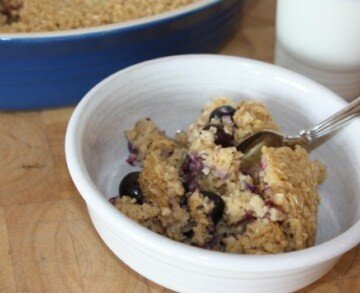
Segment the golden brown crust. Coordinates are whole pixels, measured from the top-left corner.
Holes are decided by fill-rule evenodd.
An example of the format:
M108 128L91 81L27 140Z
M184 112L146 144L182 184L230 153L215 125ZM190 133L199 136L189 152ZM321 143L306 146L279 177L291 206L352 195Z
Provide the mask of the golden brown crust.
M213 209L214 205L209 199L204 197L199 191L195 191L188 199L188 204L191 216L195 224L193 228L194 234L191 241L198 246L202 246L211 239L210 232L211 227L213 224L209 216Z
M179 200L184 194L184 189L180 181L178 171L175 167L168 164L167 161L162 159L157 153L151 152L146 157L144 161L144 165L139 178L140 185L145 197L151 202L162 208L169 207L171 199Z
M242 139L250 134L263 129L277 130L277 127L269 112L263 104L258 102L252 101L244 101L237 104L237 109L233 117L233 120L237 127L235 133L235 138L236 142L240 142Z
M261 253L279 253L284 251L287 246L287 242L282 231L281 230L278 223L271 221L267 219L259 219L252 224L248 225L247 229L243 237L248 239L247 241L243 240L243 244L246 254ZM254 243L250 243L254 239Z
M324 167L317 162L310 162L306 150L299 146L296 146L295 151L287 147L277 148L270 148L264 147L262 151L263 155L264 175L263 179L268 188L266 198L270 200L284 211L287 216L282 225L289 243L287 251L302 249L313 245L315 240L317 221L317 208L319 200L317 192L317 186L319 181L323 180L324 174Z

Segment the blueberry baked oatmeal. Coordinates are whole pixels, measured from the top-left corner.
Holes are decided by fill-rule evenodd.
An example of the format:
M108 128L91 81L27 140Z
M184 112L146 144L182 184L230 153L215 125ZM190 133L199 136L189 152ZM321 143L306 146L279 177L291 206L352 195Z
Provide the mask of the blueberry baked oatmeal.
M256 131L264 129L278 130L277 126L266 107L261 103L253 101L242 101L237 104L226 98L220 98L204 106L200 116L186 131L177 133L174 138L167 137L149 118L140 119L133 128L126 132L130 154L127 161L132 165L139 164L142 168L140 172L132 172L125 176L120 184L119 195L110 199L117 209L143 226L177 241L212 250L246 254L262 254L288 252L305 248L314 245L317 225L317 208L319 200L316 187L325 179L325 167L318 161L310 161L307 151L299 145L294 148L284 147L275 148L263 147L261 160L258 166L247 169L242 168L241 161L242 153L235 148L243 138Z
M0 33L37 32L65 30L103 25L122 22L137 19L173 10L195 2L198 0L150 0L152 1L141 0L65 0L0 0Z

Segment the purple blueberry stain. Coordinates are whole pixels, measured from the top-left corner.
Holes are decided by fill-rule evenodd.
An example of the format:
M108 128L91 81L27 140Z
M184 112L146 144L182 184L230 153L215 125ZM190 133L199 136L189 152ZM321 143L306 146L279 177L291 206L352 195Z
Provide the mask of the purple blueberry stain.
M126 160L127 163L132 166L136 166L137 158L138 154L138 150L134 145L134 144L129 141L128 140L128 145L129 155L127 159Z
M232 135L225 132L223 127L221 125L209 124L202 129L204 130L208 130L212 127L216 129L216 131L214 141L215 144L218 145L223 146L221 147L225 148L233 146L233 137Z
M272 208L276 207L276 204L272 201L268 199L269 200L265 200L265 204L268 208Z
M266 162L264 160L260 160L259 166L260 170L265 171L265 170L267 166Z
M137 155L132 153L131 152L126 160L127 163L132 166L136 166L137 159Z
M241 222L250 223L254 222L257 218L252 214L253 213L247 212L245 216Z
M188 188L190 192L194 192L195 190L199 188L199 186L197 182L195 181L191 181L188 186Z
M214 171L214 175L223 180L227 180L225 179L229 178L230 174L220 169L215 169Z
M259 192L258 188L254 185L247 183L245 183L245 190L248 190L255 194L259 194Z
M283 213L285 213L285 211L284 211L282 206L275 203L271 200L270 199L266 199L265 202L265 207L266 205L269 209L272 208L276 209Z
M197 183L196 182L196 176L200 174L204 168L203 158L198 154L197 153L187 154L180 168L179 172L180 180L183 184L185 191L187 192L191 191L191 192L195 191L198 187Z
M180 169L180 177L188 179L190 177L194 177L200 173L204 168L203 158L198 154L197 153L187 154Z

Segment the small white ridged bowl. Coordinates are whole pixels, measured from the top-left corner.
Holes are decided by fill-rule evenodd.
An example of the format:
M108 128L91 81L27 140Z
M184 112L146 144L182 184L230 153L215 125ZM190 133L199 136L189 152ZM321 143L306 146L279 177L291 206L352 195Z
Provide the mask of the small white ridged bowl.
M270 109L277 122L286 134L295 134L300 129L313 125L346 105L346 102L327 89L304 77L272 65L242 58L206 55L191 55L163 58L135 65L110 76L92 89L78 105L69 123L66 138L66 158L73 181L86 202L92 222L105 243L120 259L140 274L165 287L182 292L290 292L304 287L318 279L330 270L344 253L360 242L360 139L360 121L354 121L328 139L311 153L312 158L319 158L328 166L329 179L320 187L319 225L316 246L299 251L275 255L239 255L209 251L176 242L144 228L122 214L111 205L107 199L118 194L118 185L122 177L133 169L125 163L128 151L124 131L132 126L139 118L150 117L171 136L178 129L184 129L199 115L202 105L214 97L227 96L235 100L252 99L263 101Z

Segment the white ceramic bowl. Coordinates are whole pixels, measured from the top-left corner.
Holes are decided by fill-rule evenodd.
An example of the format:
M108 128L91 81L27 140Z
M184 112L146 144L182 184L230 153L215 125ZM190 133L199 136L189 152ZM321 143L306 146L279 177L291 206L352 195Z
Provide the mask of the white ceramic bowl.
M256 99L266 103L283 131L287 133L295 133L300 129L310 126L345 106L346 102L327 89L304 77L272 65L242 58L206 55L191 55L158 59L133 66L114 74L93 88L78 105L69 124L66 139L66 158L73 181L86 202L90 216L99 234L111 250L124 262L137 272L157 283L174 290L184 292L288 292L307 286L329 271L343 254L360 242L360 142L359 137L360 121L354 121L326 141L312 152L312 157L321 159L328 166L329 178L320 188L319 228L316 246L303 250L284 254L256 256L228 254L192 247L174 241L145 229L116 210L106 199L118 193L118 185L122 177L132 169L125 163L128 146L123 132L130 127L141 117L150 117L171 136L177 129L184 129L199 115L202 105L213 97L228 96L234 99Z

